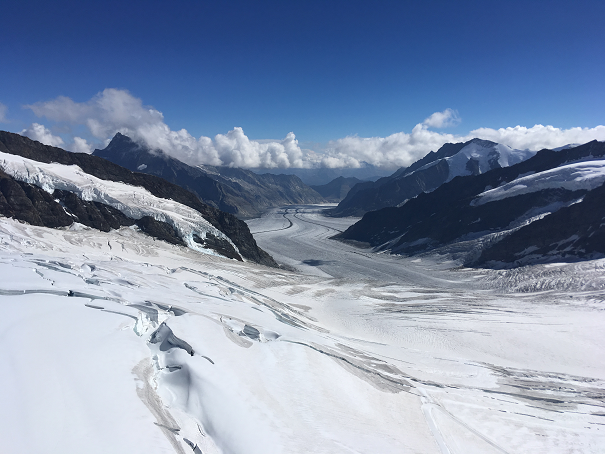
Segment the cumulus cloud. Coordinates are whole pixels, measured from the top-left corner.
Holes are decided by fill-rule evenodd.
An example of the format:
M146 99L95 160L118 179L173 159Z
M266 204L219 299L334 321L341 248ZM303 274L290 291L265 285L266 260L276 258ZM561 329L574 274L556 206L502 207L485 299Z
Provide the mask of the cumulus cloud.
M0 104L0 123L6 123L7 121L6 117L7 111L8 110L7 106L1 103Z
M33 123L30 127L25 129L20 132L20 134L30 138L30 139L38 141L46 145L58 147L61 147L65 144L61 137L53 135L50 130L43 125L37 123Z
M441 112L436 112L424 120L423 125L428 126L426 127L441 128L455 126L459 124L461 120L460 119L457 111L448 108Z
M594 139L605 140L605 127L560 129L552 126L515 127L498 129L480 128L463 135L456 135L432 130L456 125L461 122L457 111L450 109L434 113L413 128L410 133L399 132L386 137L369 137L349 136L328 142L326 149L321 153L301 149L293 132L289 132L283 140L250 140L239 126L224 134L218 134L212 138L204 136L197 138L184 129L174 131L167 126L162 113L152 107L144 105L141 99L135 97L126 90L106 89L85 102L76 102L67 97L62 96L55 99L26 106L39 117L44 117L59 124L84 126L96 141L105 144L119 131L135 140L145 144L153 150L160 150L191 165L207 164L249 168L266 168L270 169L296 167L354 168L363 166L367 163L378 167L391 168L409 165L431 151L435 151L447 142L462 142L477 137L508 145L513 148L533 150L558 147L572 143L584 143ZM24 134L46 143L63 145L62 139L53 135L44 126L34 123ZM73 151L90 152L93 147L86 140L75 136L70 146Z
M380 137L362 138L355 136L349 136L328 143L328 156L322 160L323 166L335 168L342 167L361 167L364 162L380 167L393 167L407 166L419 159L432 150L436 150L447 142L459 142L458 138L453 135L431 131L425 123L416 125L410 134L399 132L384 138Z
M551 126L536 125L530 128L520 126L496 129L484 128L477 129L470 132L469 136L477 137L508 145L513 148L522 149L539 150L543 148L555 148L569 144L582 144L594 140L605 141L605 126L601 125L591 128L582 128L578 127L566 129L562 129Z
M79 153L85 153L89 154L93 152L92 146L88 144L86 140L82 138L76 136L74 139L73 143L70 148L71 151Z
M474 138L486 139L518 149L539 150L543 148L555 148L570 144L581 144L594 140L605 140L605 126L601 125L591 128L576 128L562 129L551 126L536 125L530 128L519 126L499 129L481 128L471 131L465 135L456 135L431 131L428 127L444 126L457 117L454 111L448 110L433 114L422 123L416 125L410 134L399 132L385 138L378 137L366 138L351 136L329 142L328 156L323 159L322 164L326 167L359 167L364 162L380 167L408 166L431 151L435 151L446 143L465 142Z
M253 141L246 136L241 128L237 127L225 134L218 134L214 138L204 137L196 138L184 129L173 131L165 124L163 114L152 107L144 106L141 100L133 96L127 90L107 89L85 102L79 103L63 96L50 101L41 102L26 106L39 117L44 117L55 122L86 126L93 137L105 142L119 131L136 141L144 143L154 150L160 150L191 165L205 164L252 168L256 167L273 168L304 167L309 164L303 159L303 153L294 134L290 132L282 141ZM80 150L89 145L74 139L74 148Z

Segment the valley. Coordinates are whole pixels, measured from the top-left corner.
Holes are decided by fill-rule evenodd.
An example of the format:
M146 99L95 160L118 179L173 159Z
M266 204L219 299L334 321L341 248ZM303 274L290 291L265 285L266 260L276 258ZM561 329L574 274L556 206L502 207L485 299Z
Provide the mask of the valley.
M0 240L0 299L5 315L0 321L1 353L0 388L6 391L0 439L6 452L76 453L191 452L196 454L413 452L442 454L539 452L548 453L600 453L605 442L605 363L599 353L605 341L605 259L559 262L553 254L549 263L498 269L464 267L464 257L478 240L468 236L408 256L379 251L343 235L363 223L390 238L399 234L370 219L326 217L324 213L336 205L289 205L268 210L261 217L244 221L203 204L191 192L151 175L131 172L94 156L74 154L5 134L8 145L2 153ZM447 230L447 223L432 221L429 203L423 226L414 233L421 239L432 228ZM403 213L435 193L456 193L444 186L472 180L458 179L403 205ZM485 189L489 171L474 184L480 197L500 197L501 189ZM569 209L599 204L599 186ZM446 200L443 204L458 224L462 210ZM375 213L390 221L399 208ZM460 202L470 210L491 204ZM592 187L601 183L593 178L583 183Z

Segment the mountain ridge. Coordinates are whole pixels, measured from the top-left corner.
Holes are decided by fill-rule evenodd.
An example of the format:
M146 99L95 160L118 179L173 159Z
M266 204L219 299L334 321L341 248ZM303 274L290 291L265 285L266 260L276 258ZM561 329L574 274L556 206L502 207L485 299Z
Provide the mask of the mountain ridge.
M221 210L235 215L242 219L257 217L269 208L292 204L322 203L326 201L322 196L305 184L295 175L257 174L247 169L202 165L194 167L173 158L158 150L153 150L134 141L125 135L117 133L105 149L93 151L93 155L101 157L124 167L132 171L155 175L180 186L195 194L206 203Z
M560 251L570 257L580 257L590 252L581 250L581 244L589 244L593 252L605 253L605 243L579 238L564 252L556 243L567 239L557 237L558 232L569 232L562 227L563 219L552 214L568 207L584 226L578 230L600 238L600 225L589 225L598 203L593 200L602 193L601 189L589 197L595 185L605 181L605 144L595 141L580 146L559 151L541 150L533 157L512 166L492 170L483 174L471 176L459 176L429 193L423 193L400 207L389 207L368 213L358 222L336 238L366 242L375 247L395 253L414 254L473 238L485 237L487 242L481 246L482 250L494 249L492 253L485 252L481 258L466 251L465 263L474 265L508 261L511 257L504 245L515 244L516 261L520 262L531 253L531 248L540 242L543 256L555 256L554 250ZM576 170L576 183L560 185L555 182L546 185L542 184L521 192L515 191L496 197L485 203L478 201L486 194L505 185L518 189L522 184L516 184L517 179L531 180L524 185L552 180L548 172L566 172ZM542 217L538 225L554 224L549 238L541 240L528 233L539 227L527 228ZM596 170L591 173L578 163L595 162ZM588 177L598 177L592 185L587 181ZM498 232L511 233L509 240ZM498 246L498 240L506 241ZM541 228L542 234L549 229ZM586 197L589 203L583 204Z
M446 182L457 176L467 174L476 175L495 168L504 167L533 155L529 150L514 150L491 141L476 138L462 143L446 143L436 152L431 152L405 169L401 168L392 175L378 180L374 183L362 183L362 186L354 187L340 203L337 207L328 213L332 216L340 217L347 216L361 216L367 212L391 206L398 206L424 192L430 192Z

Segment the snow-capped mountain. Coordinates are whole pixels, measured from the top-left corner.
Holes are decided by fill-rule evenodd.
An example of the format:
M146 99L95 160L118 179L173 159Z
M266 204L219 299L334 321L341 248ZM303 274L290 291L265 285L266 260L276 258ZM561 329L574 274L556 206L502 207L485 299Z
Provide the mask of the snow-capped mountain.
M605 243L602 239L605 197L605 144L594 141L584 145L558 151L542 150L533 157L510 167L497 168L482 174L453 179L432 192L421 194L400 207L388 208L369 213L338 237L367 242L376 247L397 253L412 254L447 245L466 257L466 263L502 262L519 264L565 257L569 259L587 258L605 253Z
M436 152L432 152L406 169L400 169L389 177L383 178L373 183L362 183L353 188L345 198L330 214L337 216L360 216L367 212L390 206L398 206L424 192L429 192L459 176L478 175L494 169L511 166L527 159L536 153L528 150L516 150L504 145L481 139L473 139L467 142L455 144L445 144Z
M68 226L75 222L104 230L121 226L138 224L139 229L175 244L182 244L200 252L213 253L240 260L245 259L275 266L275 261L257 246L245 223L230 215L203 204L197 197L180 187L153 176L134 173L101 158L84 154L70 153L61 149L47 146L15 134L0 131L0 165L2 181L0 205L3 214L35 224L53 227Z

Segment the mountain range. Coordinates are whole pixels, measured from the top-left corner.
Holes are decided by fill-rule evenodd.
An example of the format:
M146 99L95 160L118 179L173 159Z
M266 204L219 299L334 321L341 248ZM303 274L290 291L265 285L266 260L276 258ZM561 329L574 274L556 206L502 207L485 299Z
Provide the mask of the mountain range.
M534 153L528 150L516 150L504 145L481 139L473 139L467 142L443 145L437 152L431 152L424 157L407 168L400 168L391 176L382 178L374 182L357 183L336 208L330 211L330 215L339 217L350 216L361 216L365 213L387 207L398 206L424 192L429 192L458 176L467 175L478 175L493 169L510 166L531 157Z
M447 246L461 257L467 265L507 266L546 261L590 258L605 254L605 186L605 143L594 141L580 146L558 150L541 150L529 159L508 167L498 167L481 174L451 178L432 192L422 193L399 207L391 207L369 212L358 222L336 238L365 242L378 249L400 254L414 254Z
M258 174L246 169L226 167L216 167L207 165L191 166L169 156L158 150L153 150L132 140L123 134L117 133L105 149L94 151L94 155L108 160L132 171L158 176L171 183L176 184L195 194L205 203L242 219L257 217L269 208L292 204L309 204L322 203L326 201L321 195L305 184L295 175Z

